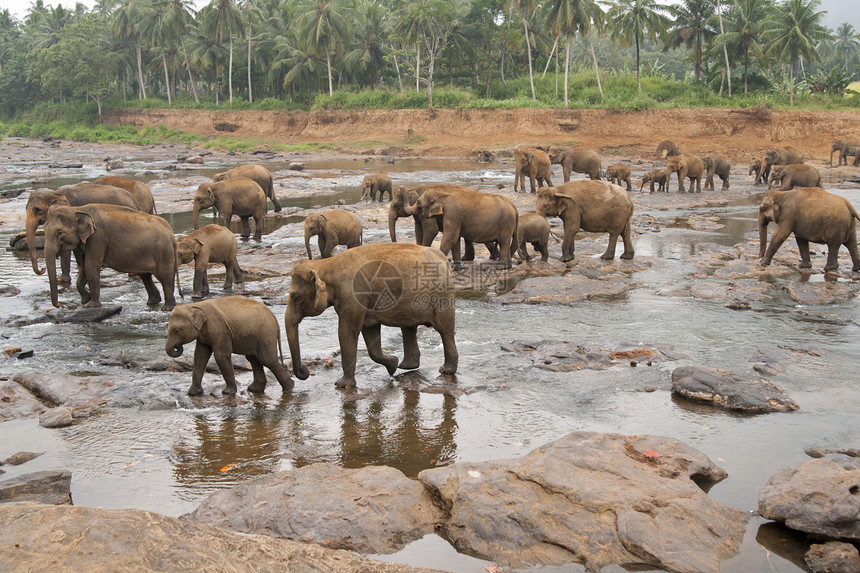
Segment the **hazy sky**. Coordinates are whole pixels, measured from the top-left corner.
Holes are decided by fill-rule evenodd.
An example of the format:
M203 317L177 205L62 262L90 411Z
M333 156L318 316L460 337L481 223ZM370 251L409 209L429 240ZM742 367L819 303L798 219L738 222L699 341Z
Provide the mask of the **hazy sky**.
M825 25L833 29L843 22L849 22L860 32L860 9L858 9L856 0L821 0L820 10L829 12L823 18ZM20 20L24 18L33 0L0 0L0 9L7 8ZM68 8L73 8L78 3L73 0L42 0L46 6L53 6L60 4ZM80 0L81 3L88 7L93 7L94 0ZM196 4L203 7L209 0L198 0ZM665 0L664 4L678 3Z

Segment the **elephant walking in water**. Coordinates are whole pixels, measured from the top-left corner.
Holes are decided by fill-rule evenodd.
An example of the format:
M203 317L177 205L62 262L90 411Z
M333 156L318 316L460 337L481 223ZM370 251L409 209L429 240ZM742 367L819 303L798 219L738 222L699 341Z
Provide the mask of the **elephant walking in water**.
M224 263L226 271L226 277L223 287L225 291L232 289L233 282L244 283L244 274L239 266L237 258L237 243L235 235L228 229L220 225L210 224L177 239L178 264L186 264L194 260L193 294L192 298L199 299L209 294L208 273L208 264L213 263Z
M265 225L267 204L265 194L259 184L249 178L233 177L218 182L201 184L194 195L192 216L194 229L199 229L199 219L200 211L210 207L214 208L218 216L218 223L229 228L233 215L239 216L242 223L241 237L246 238L250 236L250 225L249 220L252 216L255 221L254 239L260 242Z
M306 317L319 315L332 305L338 315L338 336L340 345L343 375L337 382L337 387L355 387L358 335L362 335L372 360L386 367L390 375L398 369L414 369L420 367L420 352L417 342L417 328L423 325L431 327L441 334L444 351L444 363L440 370L443 374L455 374L458 366L458 354L454 337L455 315L454 280L452 271L444 255L434 248L402 243L378 243L353 248L327 259L297 262L291 274L291 286L284 321L295 376L301 380L308 379L309 372L302 362L298 332L299 323ZM401 360L384 353L381 346L381 329L383 325L401 328L405 356Z
M263 165L242 165L224 172L216 173L213 178L213 181L218 182L226 179L240 177L251 179L257 183L262 189L266 197L272 201L275 212L280 212L282 208L275 193L273 179L270 172Z
M362 225L356 216L349 212L337 209L332 209L318 213L313 213L307 216L304 225L304 237L308 259L313 259L310 244L311 236L318 236L318 243L322 259L331 257L335 246L344 245L348 248L352 248L362 244Z
M515 153L515 173L514 192L517 192L518 184L521 191L525 193L525 177L528 176L530 183L530 187L531 193L536 193L536 189L542 186L552 186L551 179L551 164L550 157L543 150L536 148L518 148Z

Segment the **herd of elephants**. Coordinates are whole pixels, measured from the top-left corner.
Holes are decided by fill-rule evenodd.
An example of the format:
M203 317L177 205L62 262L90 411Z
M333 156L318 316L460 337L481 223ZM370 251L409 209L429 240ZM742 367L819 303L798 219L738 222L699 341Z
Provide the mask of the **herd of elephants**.
M382 202L388 194L390 242L362 245L362 224L346 210L330 209L308 215L303 226L308 259L294 264L284 321L294 375L303 381L310 374L302 361L297 327L304 317L319 315L332 305L337 312L343 376L336 382L339 387L355 387L357 340L361 333L371 359L393 372L420 367L417 328L428 325L440 333L444 350L443 374L455 374L459 362L455 339L454 271L462 269L461 261L474 259L474 243L484 243L498 266L511 269L514 253L527 262L526 244L530 242L546 261L550 232L548 217L560 217L564 228L561 262L574 259L574 239L579 231L609 233L609 243L601 258L613 260L619 236L623 243L622 260L635 257L630 228L635 206L630 198L631 169L621 162L602 168L599 154L584 147L519 147L515 153L515 190L525 191L526 177L536 198L536 213L520 214L511 199L448 183L395 189L386 173L368 173L363 182L365 197ZM52 304L59 308L58 284L71 284L71 254L79 265L76 283L83 307L100 307L100 276L103 267L139 276L153 305L163 301L152 277L162 285L165 311L170 311L165 349L172 358L182 355L184 345L196 340L190 395L203 394L202 377L212 353L226 383L225 394L237 393L231 354L245 355L252 367L253 381L247 391L264 392L267 381L264 366L273 373L286 393L294 384L283 363L279 323L265 304L239 295L208 299L207 267L214 263L226 265L225 291L244 280L237 258L237 240L229 225L234 214L242 220L241 237L251 237L250 218L255 220L254 238L261 239L269 200L280 211L271 175L263 165L244 165L215 175L212 182L200 184L193 198L193 232L177 238L170 224L159 215L151 192L141 180L112 176L53 189L32 190L26 206L26 235L33 271L48 274ZM847 246L856 273L860 268L855 226L860 217L848 199L823 191L819 173L792 147L770 150L750 166L749 174L768 186L758 213L761 262L766 265L793 232L801 255L800 267L810 267L809 242L828 245L826 271L838 269L838 248ZM696 192L713 187L715 174L728 189L731 165L724 156L681 154L671 141L663 141L656 151L666 160L666 167L645 173L640 190L649 182L651 192L669 192L671 174L677 174L678 192ZM179 265L194 262L193 302L176 306ZM381 325L401 328L404 351L402 360L382 352ZM860 165L860 143L834 141L830 154L838 153L838 163ZM399 217L414 218L416 244L396 243L395 224ZM39 267L36 230L43 225L45 270ZM199 227L200 210L212 208L219 223ZM551 165L562 164L564 184L552 185ZM317 235L321 258L314 261L310 246L310 238ZM570 181L572 172L588 175L588 179ZM767 228L772 221L776 225L768 243ZM430 246L441 231L439 248ZM465 253L461 256L459 239L464 239ZM348 248L332 256L338 244Z

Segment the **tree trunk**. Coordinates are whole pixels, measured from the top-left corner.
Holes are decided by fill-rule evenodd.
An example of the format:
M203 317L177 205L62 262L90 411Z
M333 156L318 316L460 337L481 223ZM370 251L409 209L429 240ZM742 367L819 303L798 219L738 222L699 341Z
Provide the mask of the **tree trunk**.
M528 64L529 72L529 76L532 98L533 101L536 101L535 87L534 87L532 62L528 26L525 16L522 17L524 27L524 31L526 43L526 49Z
M727 47L726 43L724 41L723 45L726 67L726 72L728 84L728 94L730 98L732 94L731 79L731 72ZM724 34L724 30L723 23L721 15L721 4L719 0L717 0L716 4L720 27L721 34Z
M565 64L564 69L564 107L566 110L569 106L568 95L568 81L571 40L570 34L566 34Z
M427 89L426 90L428 101L428 107L432 117L436 113L433 105L432 92L433 76L434 72L435 60L435 54L430 50L430 55L428 69Z
M329 91L329 95L333 97L333 90L332 75L330 59L330 54L328 44L326 44L326 58L328 79Z
M249 15L248 34L247 59L247 71L248 91L248 95L249 103L253 103L252 88L251 59L251 28L250 17Z
M181 37L181 41L185 62L186 67L192 91L194 97L195 103L199 103L199 99L197 89L191 71L190 64L187 53L186 47L184 41L184 37Z
M167 93L168 103L168 107L172 107L171 93L170 90L169 76L164 49L161 47L162 63L164 70L165 81ZM101 116L101 113L98 114ZM100 103L99 108L100 110Z
M548 68L553 58L553 56L557 48L558 42L558 36L556 36L554 42L553 46L550 53L548 57L547 63L544 70L542 75L542 79L545 78Z
M404 92L403 81L396 54L394 54L393 57L397 74L399 89L401 94Z
M139 91L139 95L142 99L146 100L146 94L144 84L142 69L142 62L140 42L138 38L135 38L136 54L138 70Z
M416 92L420 92L419 78L420 80L420 43L416 41L416 66L415 70L416 76Z
M232 105L233 96L232 75L233 49L232 34L229 39L228 81L229 101Z
M639 37L638 32L635 35L635 40L636 62L636 71L638 90L641 94L642 88L641 89L640 67L640 50Z
M602 100L603 94L602 87L599 74L599 69L594 48L591 34L588 35L589 43L594 65L594 66L599 92Z

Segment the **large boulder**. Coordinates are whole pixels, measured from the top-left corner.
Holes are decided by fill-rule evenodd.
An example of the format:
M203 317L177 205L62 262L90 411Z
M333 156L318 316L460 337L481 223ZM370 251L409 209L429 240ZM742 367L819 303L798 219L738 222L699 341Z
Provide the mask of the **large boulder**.
M23 387L40 400L43 405L51 407L64 406L70 409L75 416L82 416L103 405L108 401L110 391L113 384L102 377L78 377L59 374L52 374L33 371L18 372L13 377L13 381Z
M458 550L509 566L583 563L590 572L611 564L645 563L672 572L719 572L721 561L736 554L745 533L747 517L743 512L714 503L692 480L720 481L727 473L712 463L704 454L672 438L577 432L538 448L521 458L474 463L462 463L422 471L418 476L447 507L448 516L444 532Z
M518 304L522 303L535 304L572 304L579 301L592 299L596 297L611 297L623 294L634 288L637 283L625 276L614 276L603 279L590 278L582 274L572 273L562 277L558 276L530 278L522 281L509 293L499 296L498 300L503 304Z
M392 553L431 532L443 518L442 512L435 506L429 493L418 481L409 478L394 468L379 466L356 469L345 469L330 463L317 463L294 470L276 473L245 482L235 488L217 492L208 497L188 518L209 525L244 533L260 534L316 543L335 549L349 549L365 553Z
M694 401L709 402L729 410L757 413L793 411L799 409L797 403L786 396L781 388L766 379L740 375L730 371L701 366L686 366L675 369L672 373L672 390L675 394Z
M813 573L857 573L860 569L860 553L854 545L847 543L831 541L823 544L813 544L804 556L804 560Z
M822 458L807 462L798 467L781 472L771 477L759 495L759 513L765 518L784 523L787 527L819 537L856 542L860 541L860 459L843 458L833 459Z
M71 504L70 490L72 474L64 470L46 470L48 471L35 472L0 481L0 502L23 501L33 501L46 504Z
M168 571L174 572L285 571L347 573L399 573L427 571L402 565L377 562L356 554L332 550L287 540L245 536L196 523L139 510L114 510L76 506L53 506L34 503L0 504L0 563L5 571Z

